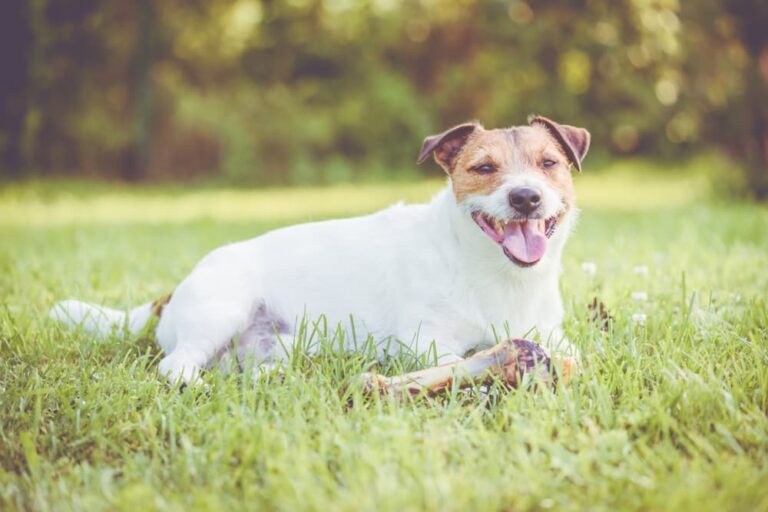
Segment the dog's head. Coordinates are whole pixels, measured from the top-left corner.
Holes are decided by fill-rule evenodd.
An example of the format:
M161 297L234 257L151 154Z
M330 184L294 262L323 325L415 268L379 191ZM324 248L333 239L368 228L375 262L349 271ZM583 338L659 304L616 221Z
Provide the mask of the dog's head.
M477 123L462 124L425 139L418 161L423 163L431 154L450 177L454 194L458 204L490 239L501 247L505 255L517 265L525 267L535 265L544 257L549 240L575 207L571 165L581 171L581 163L589 148L590 134L586 129L556 123L546 118L537 116L530 119L528 126L487 130Z

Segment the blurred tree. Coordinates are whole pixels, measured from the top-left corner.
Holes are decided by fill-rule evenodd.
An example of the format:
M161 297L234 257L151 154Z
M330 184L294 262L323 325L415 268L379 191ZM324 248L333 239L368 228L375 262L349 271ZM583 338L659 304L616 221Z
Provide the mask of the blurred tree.
M748 53L749 58L745 71L745 88L744 93L736 107L736 112L740 122L737 140L732 142L746 164L748 171L747 176L750 188L758 199L768 199L768 2L761 0L731 0L725 4L737 20L738 28L737 33Z
M14 30L1 32L8 42L0 52L9 69L2 91L2 156L5 167L21 172L90 174L135 179L181 178L214 174L232 182L287 183L344 180L372 174L414 173L413 159L423 136L473 117L492 127L520 123L532 112L591 128L597 152L673 158L719 143L753 168L751 185L758 196L765 190L766 62L765 2L754 0L704 0L683 3L678 0L582 0L536 3L519 0L166 0L162 2L121 0L6 0L3 21ZM440 172L427 166L422 172Z
M135 163L126 169L125 177L131 180L135 180L145 177L149 170L151 159L152 137L152 76L151 78L154 23L153 0L140 0L140 4L137 69L136 73L138 80L136 87L137 91L136 122L136 150Z
M0 4L0 78L0 169L9 177L20 177L24 166L22 149L24 124L27 111L27 102L29 83L29 71L28 66L31 49L31 37L27 6L25 0L6 0Z

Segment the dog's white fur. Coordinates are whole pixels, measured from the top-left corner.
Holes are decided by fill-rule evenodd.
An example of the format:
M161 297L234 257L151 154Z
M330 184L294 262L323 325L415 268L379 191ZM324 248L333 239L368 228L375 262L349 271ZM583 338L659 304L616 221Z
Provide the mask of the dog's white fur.
M450 184L427 205L396 205L367 216L297 225L273 231L256 238L222 247L207 255L173 293L156 328L157 340L166 354L158 369L170 379L195 380L200 370L220 359L235 338L240 349L258 362L276 362L286 358L294 340L291 331L297 320L325 315L329 324L350 331L374 336L381 350L398 348L397 340L419 354L434 348L442 362L456 361L472 348L492 345L498 341L493 332L514 337L537 337L548 348L574 353L560 329L563 313L558 283L563 248L577 214L575 207L566 212L548 243L544 257L533 267L522 268L512 263L472 220L470 212L480 210L498 218L512 215L508 200L509 190L522 185L534 186L542 192L542 218L562 212L563 200L539 175L520 165L493 194L467 197L458 205ZM120 324L137 333L152 316L152 304L146 304L125 313L75 301L64 301L55 306L51 316L94 332L107 332Z

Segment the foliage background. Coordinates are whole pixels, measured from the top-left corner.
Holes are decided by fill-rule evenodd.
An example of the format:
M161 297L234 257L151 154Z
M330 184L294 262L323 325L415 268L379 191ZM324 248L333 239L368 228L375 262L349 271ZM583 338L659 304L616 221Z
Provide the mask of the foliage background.
M607 158L623 155L646 155L663 161L683 157L703 148L724 151L743 171L753 195L768 195L768 30L768 4L755 0L577 0L553 2L510 0L126 0L5 0L1 8L0 166L4 177L71 175L136 180L215 179L238 184L304 184L414 175L413 161L423 136L475 117L490 127L519 124L532 112L591 129L595 155ZM430 166L420 172L438 172Z

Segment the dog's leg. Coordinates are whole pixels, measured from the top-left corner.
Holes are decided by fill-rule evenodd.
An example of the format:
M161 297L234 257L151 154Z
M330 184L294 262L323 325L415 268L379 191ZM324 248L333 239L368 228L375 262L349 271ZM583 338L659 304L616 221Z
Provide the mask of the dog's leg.
M241 370L250 372L254 380L278 370L281 375L283 366L287 363L293 350L295 340L294 336L288 333L278 333L274 331L268 334L263 332L254 340L246 342L246 354L238 354Z
M200 372L209 358L205 351L195 350L193 346L177 346L173 351L161 360L158 366L159 373L174 384L178 383L185 384L196 384L199 380Z
M186 384L195 380L202 369L213 366L228 370L234 365L241 370L247 370L259 375L287 361L293 348L294 336L288 333L277 333L272 323L267 323L246 314L234 315L231 307L226 314L221 307L217 309L222 313L217 317L202 317L196 321L189 321L185 323L178 337L180 341L169 355L162 360L159 366L160 372L172 381L180 379Z
M159 372L170 381L175 382L180 380L187 384L196 382L202 369L210 366L218 356L227 350L227 345L237 338L238 333L247 329L254 311L254 301L248 289L244 287L231 276L201 271L196 271L180 284L164 311L165 335L172 337L176 343L163 345L168 352L159 365Z
M404 343L402 351L413 354L421 360L433 365L439 365L453 363L463 360L463 355L466 350L462 348L463 344L456 340L452 334L438 325L430 323L426 324L416 321L415 326L411 323L404 323L399 330L402 334L398 338L405 341L413 332L417 333L410 343Z

